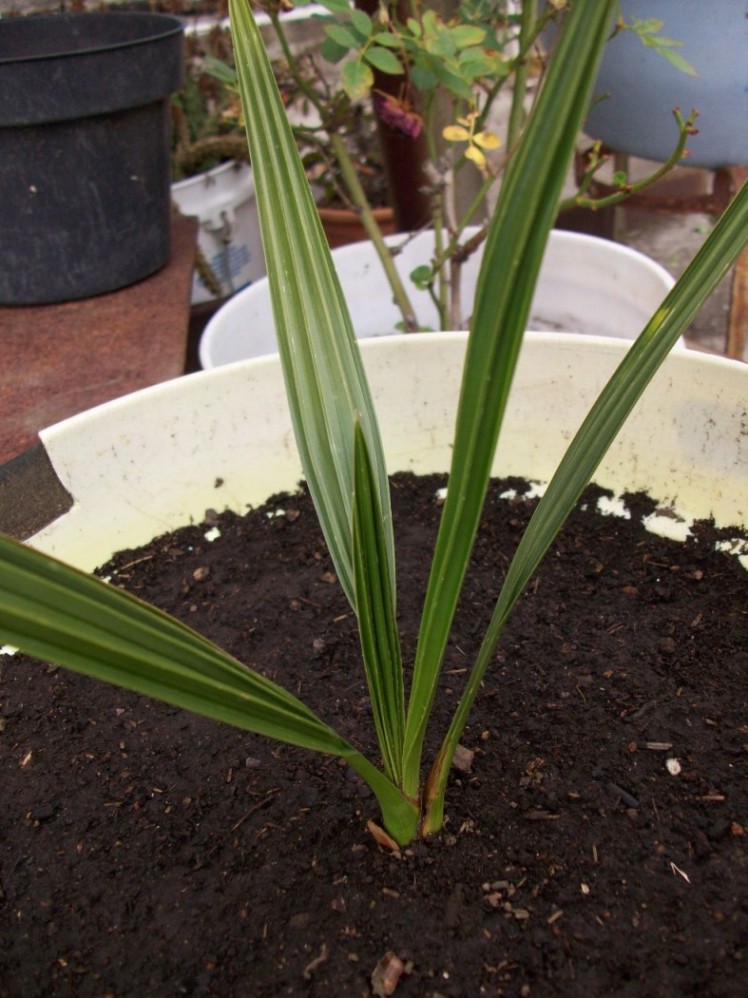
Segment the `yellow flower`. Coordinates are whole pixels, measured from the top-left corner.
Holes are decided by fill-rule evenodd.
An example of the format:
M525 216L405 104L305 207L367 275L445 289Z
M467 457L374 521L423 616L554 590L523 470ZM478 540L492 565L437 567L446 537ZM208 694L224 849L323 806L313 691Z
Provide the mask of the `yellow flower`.
M465 116L457 118L458 124L448 126L443 129L443 137L450 142L465 142L469 144L464 156L471 160L485 175L487 167L485 151L497 149L501 143L498 136L488 130L474 131L478 114L476 109Z

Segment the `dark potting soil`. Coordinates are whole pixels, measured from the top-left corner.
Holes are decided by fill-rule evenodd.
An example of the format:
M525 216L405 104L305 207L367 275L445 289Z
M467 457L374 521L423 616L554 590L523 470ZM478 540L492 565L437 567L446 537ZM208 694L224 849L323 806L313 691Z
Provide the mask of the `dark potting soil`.
M372 993L418 996L524 995L743 996L748 989L748 575L733 556L713 553L715 531L702 523L684 545L643 533L637 517L653 507L645 497L630 498L631 520L577 510L553 547L508 627L462 741L473 756L469 771L453 770L444 832L394 855L380 849L365 827L378 813L369 791L338 761L265 740L21 657L0 659L2 814L0 821L0 993L4 996L363 996ZM241 517L224 513L118 557L104 574L193 625L259 670L288 686L353 741L375 754L353 616L340 592L309 499L302 493ZM535 502L501 499L493 487L446 666L433 737L443 731L498 590L498 582ZM393 485L399 557L400 614L408 661L438 514L435 479L398 476ZM221 536L209 543L204 534L215 525Z

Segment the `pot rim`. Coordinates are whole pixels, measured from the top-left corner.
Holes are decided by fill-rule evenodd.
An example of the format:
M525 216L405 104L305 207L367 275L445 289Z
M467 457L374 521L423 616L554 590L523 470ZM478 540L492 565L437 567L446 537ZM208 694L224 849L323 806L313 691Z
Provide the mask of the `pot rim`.
M620 243L593 235L553 228L546 251L547 259L572 260L575 251L585 252L590 260L609 261L608 270L620 274L628 267L636 267L644 276L658 288L657 306L674 284L674 278L660 263L638 250ZM267 297L267 309L269 313L268 279L265 275L230 297L213 315L202 332L198 348L201 366L207 370L226 364L221 355L225 349L225 342L235 336L235 327L258 319L257 300L263 303L263 297ZM367 266L375 266L379 277L381 269L370 241L363 241L338 247L331 252L339 274L343 275L348 268L365 274ZM429 229L417 234L397 233L383 237L385 244L391 248L406 243L411 258L423 248L423 259L428 259L433 251L433 230ZM480 226L467 226L463 234L467 240L480 231ZM354 327L358 336L362 338L354 315ZM463 272L463 297L466 293L465 275ZM263 343L260 349L265 352L267 344ZM538 287L542 289L542 271ZM242 316L246 310L248 314L246 321Z
M201 523L208 508L229 508L239 512L262 503L272 494L294 490L302 477L278 356L243 361L158 384L75 416L42 431L43 453L72 501L69 511L32 535L31 543L87 571L104 562L114 551L136 547L182 523ZM748 365L723 358L683 350L668 357L593 478L598 484L615 492L647 490L655 499L694 519L713 516L718 526L748 525ZM492 473L547 482L592 401L631 345L628 341L560 333L529 333L525 338ZM372 386L389 469L428 473L448 470L466 339L465 333L424 333L375 338L361 344L362 355Z
M0 67L23 63L37 62L56 59L82 57L134 47L163 40L183 33L183 24L178 18L167 14L125 11L108 11L38 15L33 15L0 21L0 42L4 29L10 33L28 33L39 24L48 25L63 22L67 24L83 22L90 24L106 23L118 27L127 22L131 24L143 23L143 34L135 38L114 38L106 43L100 42L83 47L64 49L59 48L34 54L4 55L0 51Z

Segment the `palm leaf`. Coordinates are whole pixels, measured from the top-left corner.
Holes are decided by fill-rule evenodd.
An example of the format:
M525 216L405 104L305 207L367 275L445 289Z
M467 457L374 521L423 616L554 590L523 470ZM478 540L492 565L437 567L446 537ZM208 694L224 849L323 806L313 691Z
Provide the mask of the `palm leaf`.
M363 433L357 422L355 444L355 489L353 537L356 599L361 646L374 717L387 774L397 785L401 783L402 747L404 720L404 698L402 664L398 628L388 590L386 542L382 525L381 505Z
M362 647L378 736L387 773L395 777L400 773L404 714L399 641L395 625L396 603L394 545L388 481L376 416L342 291L260 35L245 3L233 1L230 5L236 55L275 320L289 404L305 475L338 575L361 624ZM372 513L376 509L376 532L371 531ZM354 534L359 544L354 553Z
M243 664L177 620L134 597L0 533L0 642L75 671L152 697L218 721L305 748L342 757L368 783L377 798L390 834L400 843L409 842L416 833L418 810L370 761L290 693Z
M444 792L449 764L503 627L513 608L615 438L621 430L635 405L668 354L748 242L748 185L746 183L719 221L696 256L628 352L597 399L568 448L533 515L513 557L475 664L429 780L430 813L425 820L429 828L440 828Z
M180 622L124 592L10 538L0 534L0 640L40 658L239 727L311 749L338 755L349 755L352 747L288 692L247 667Z
M238 74L246 124L276 329L295 434L306 477L339 578L351 604L355 606L352 546L352 499L354 491L354 422L359 418L371 457L381 499L391 599L395 601L394 548L387 476L374 409L357 349L349 315L309 187L258 29L244 0L230 0L230 12Z
M425 600L408 712L405 742L405 791L411 794L419 782L422 745L445 649L479 521L502 420L548 236L555 219L556 206L586 110L616 0L576 0L558 39L537 103L504 178L497 207L490 227L475 294L476 307L469 339L459 401L449 485Z

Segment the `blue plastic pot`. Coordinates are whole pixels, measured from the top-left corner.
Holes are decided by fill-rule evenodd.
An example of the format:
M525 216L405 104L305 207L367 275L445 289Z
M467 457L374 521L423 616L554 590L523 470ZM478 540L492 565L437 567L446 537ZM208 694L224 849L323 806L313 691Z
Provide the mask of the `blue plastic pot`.
M685 43L679 50L698 72L696 77L684 74L651 48L645 47L632 31L621 32L608 43L595 90L611 95L593 107L584 131L614 150L660 162L667 160L676 145L678 134L672 111L677 105L685 115L693 108L699 109L698 134L688 141L689 156L683 164L707 168L748 165L748 0L620 0L624 20L656 18L665 22L661 34Z

